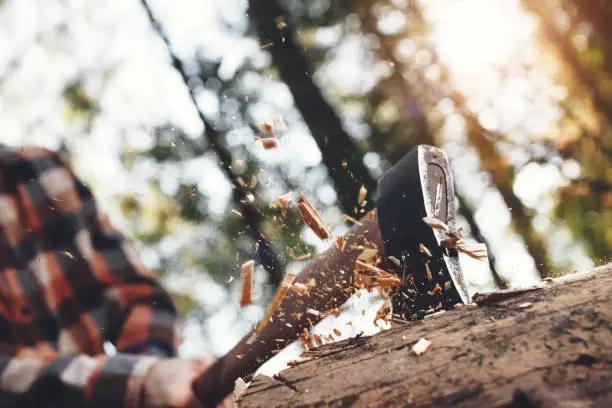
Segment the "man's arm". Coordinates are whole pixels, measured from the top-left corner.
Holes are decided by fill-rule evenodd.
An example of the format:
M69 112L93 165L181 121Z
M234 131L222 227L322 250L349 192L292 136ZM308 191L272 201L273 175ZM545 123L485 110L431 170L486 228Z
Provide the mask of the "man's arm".
M142 408L142 385L150 368L159 359L151 357L120 354L110 357L103 355L94 357L86 355L61 355L46 351L0 343L0 404L4 407L62 407L69 408L96 407Z
M73 355L60 355L45 347L31 348L0 342L0 406L34 406L81 407L142 407L142 382L157 358L137 355L146 354L173 356L176 351L176 311L170 298L153 276L140 262L137 255L122 236L111 228L108 222L99 216L90 190L80 181L57 153L41 148L24 148L0 151L0 237L8 247L19 247L27 230L36 241L40 252L36 258L27 260L36 273L46 276L49 267L57 268L58 253L70 251L72 262L86 262L89 269L58 271L59 275L49 282L49 308L61 307L60 301L73 302L66 294L76 290L89 290L83 287L69 288L68 283L94 279L98 284L104 295L105 314L100 326L87 328L92 338L78 340L98 344L91 347L91 353L101 349L101 341L110 340L116 345L119 352L116 356L78 354L84 346L80 342ZM13 304L0 302L0 329L8 342L15 320ZM70 338L72 326L63 326L61 331ZM3 263L0 267L6 270L13 266ZM88 310L76 311L87 315ZM75 273L92 275L87 277Z
M79 201L77 205L66 204L71 207L78 207L85 222L83 230L76 233L75 240L78 249L94 271L95 276L105 287L105 316L104 339L114 344L119 352L153 355L168 357L175 356L178 343L177 322L177 312L173 301L169 295L162 287L155 276L142 263L137 252L122 234L113 228L107 217L103 216L98 212L94 197L89 188L82 183L67 163L56 153L47 151L55 176L45 184L53 183L57 185L49 188L67 199L56 198L59 212L63 201ZM58 186L65 186L62 190Z

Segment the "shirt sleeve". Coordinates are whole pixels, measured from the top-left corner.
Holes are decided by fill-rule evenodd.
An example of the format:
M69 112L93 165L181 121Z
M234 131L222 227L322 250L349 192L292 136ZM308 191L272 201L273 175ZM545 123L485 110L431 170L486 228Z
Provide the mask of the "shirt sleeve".
M120 353L113 356L61 355L41 351L31 348L0 344L0 398L3 407L51 407L80 408L85 406L93 408L113 407L122 408L139 408L141 404L142 384L151 366L157 361L157 357L129 355Z
M85 214L87 230L85 235L78 236L77 241L81 241L82 248L90 245L96 259L89 260L92 267L97 269L96 275L105 279L105 318L104 339L113 343L119 352L170 357L176 356L178 341L177 311L174 303L169 295L162 287L152 272L142 263L136 250L124 236L112 226L107 217L98 212L93 195L88 187L82 183L65 161L56 153L48 152L71 178L72 185L82 205L82 210Z
M151 366L160 357L175 356L178 341L175 306L169 295L161 286L154 275L142 264L135 250L123 235L113 229L107 219L99 214L92 193L76 176L70 167L57 153L38 148L25 148L8 153L11 160L28 162L28 166L4 166L3 179L27 179L33 183L28 193L36 195L36 201L24 193L24 199L20 202L30 230L40 234L44 227L49 235L62 242L74 241L80 256L86 259L103 293L103 338L94 339L113 342L118 351L116 355L59 354L47 349L31 348L0 342L0 405L8 407L102 407L139 408L143 381ZM4 214L0 219L7 236L21 228L15 219ZM1 306L0 315L0 331L11 332L11 312ZM78 214L68 224L59 218L59 214ZM47 214L35 204L41 202L52 202ZM47 194L51 201L39 197Z

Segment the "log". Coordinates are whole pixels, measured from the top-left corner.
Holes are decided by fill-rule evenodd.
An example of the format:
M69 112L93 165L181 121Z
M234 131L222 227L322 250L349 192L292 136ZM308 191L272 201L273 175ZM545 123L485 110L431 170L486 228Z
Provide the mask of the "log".
M306 361L283 371L273 378L257 374L238 402L240 408L260 407L351 406L357 407L384 406L431 407L612 407L612 263L596 268L587 274L571 275L553 280L534 291L523 291L513 297L493 301L481 306L469 305L415 322L410 322L370 337L350 339L305 352ZM411 347L423 337L433 344L424 354L416 356Z

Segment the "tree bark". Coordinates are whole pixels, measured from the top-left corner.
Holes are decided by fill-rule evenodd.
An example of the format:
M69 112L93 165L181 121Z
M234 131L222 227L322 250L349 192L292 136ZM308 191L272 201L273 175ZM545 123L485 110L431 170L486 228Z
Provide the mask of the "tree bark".
M607 264L586 274L566 276L544 284L540 288L485 306L466 306L419 321L408 323L373 336L347 340L302 353L310 359L284 371L274 378L257 375L239 401L240 408L267 406L289 407L313 406L508 407L612 407L612 264ZM432 342L431 349L417 357L410 349L423 336Z

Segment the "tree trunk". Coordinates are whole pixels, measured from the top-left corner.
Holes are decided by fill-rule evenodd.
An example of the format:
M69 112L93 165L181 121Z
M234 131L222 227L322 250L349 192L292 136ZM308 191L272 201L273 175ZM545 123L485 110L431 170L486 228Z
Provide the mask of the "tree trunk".
M465 96L458 92L452 83L448 69L440 60L433 44L428 36L429 30L429 23L425 18L418 2L410 2L411 17L421 26L423 33L420 45L429 52L433 60L441 69L440 88L453 102L456 110L464 119L466 126L466 137L468 142L475 150L479 157L481 167L490 175L493 184L499 192L511 213L512 225L523 240L527 251L534 261L535 267L542 278L550 276L552 267L543 238L532 226L533 214L522 202L515 192L513 187L516 175L516 169L500 151L491 139L491 132L487 131L480 123L475 113L471 109ZM423 82L427 82L427 78L423 78Z
M545 284L541 288L485 306L466 306L416 322L411 322L373 336L343 341L303 353L308 360L282 372L274 378L257 375L238 403L241 408L268 406L395 406L428 407L452 406L465 407L612 407L612 264L608 264L583 275L570 275ZM414 354L410 347L423 337L432 342L431 348L419 357Z
M364 185L370 193L376 189L376 183L363 163L363 153L343 127L340 119L312 79L313 70L296 37L295 27L291 21L285 21L285 12L277 1L264 2L255 0L249 0L249 11L262 43L267 46L280 77L289 88L295 103L321 152L323 162L336 189L340 205L346 213L354 214L360 187ZM373 201L370 196L367 209L371 208Z
M189 93L190 98L204 127L203 137L207 139L211 148L219 158L220 167L233 186L233 201L240 211L246 228L256 244L256 254L258 262L268 271L271 284L275 286L279 285L285 271L285 267L278 258L276 251L263 233L261 227L260 212L247 198L247 192L239 178L232 170L232 155L229 149L220 142L221 136L209 122L198 105L196 90L190 84L190 78L183 63L174 52L169 39L161 24L155 17L147 0L141 0L142 5L153 28L166 47L173 66L180 75Z
M559 54L566 62L579 83L589 92L594 106L602 115L605 118L607 125L612 126L612 107L610 103L602 93L598 85L597 80L587 68L581 63L578 52L572 42L571 34L567 32L561 32L555 25L553 21L553 17L547 15L547 9L542 2L535 2L526 0L522 0L521 3L526 11L536 16L539 20L539 33L542 38L552 44L557 50Z

